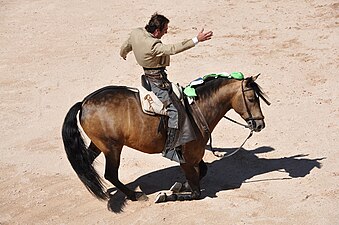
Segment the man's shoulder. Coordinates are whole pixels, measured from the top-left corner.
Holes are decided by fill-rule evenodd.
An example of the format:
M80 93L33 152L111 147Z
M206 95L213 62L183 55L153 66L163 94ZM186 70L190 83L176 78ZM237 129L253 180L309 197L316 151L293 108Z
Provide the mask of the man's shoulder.
M144 29L146 28L138 27L140 28L136 28L131 31L131 35L147 35L148 32Z
M153 45L152 43L156 43L161 42L159 39L152 37L152 36L145 28L139 27L141 28L136 28L132 30L131 35L131 36L134 40L138 40L138 42L139 42L143 40L143 42L146 42Z

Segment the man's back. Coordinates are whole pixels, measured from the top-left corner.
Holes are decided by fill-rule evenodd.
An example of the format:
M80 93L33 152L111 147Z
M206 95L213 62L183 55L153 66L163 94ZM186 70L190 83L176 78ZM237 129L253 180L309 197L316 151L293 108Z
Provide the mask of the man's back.
M124 59L129 51L133 51L136 59L139 65L145 68L158 68L165 67L170 65L170 55L173 55L188 49L195 46L194 42L190 39L185 40L179 43L166 45L162 43L160 39L154 38L151 33L147 32L145 28L135 28L130 34L130 36L126 42L122 45L120 54Z
M154 68L163 67L165 62L163 62L165 58L166 57L158 56L154 55L152 48L153 48L156 43L161 43L161 41L160 40L155 38L143 28L136 28L131 32L130 37L130 43L132 47L133 52L138 63L140 65L145 68Z

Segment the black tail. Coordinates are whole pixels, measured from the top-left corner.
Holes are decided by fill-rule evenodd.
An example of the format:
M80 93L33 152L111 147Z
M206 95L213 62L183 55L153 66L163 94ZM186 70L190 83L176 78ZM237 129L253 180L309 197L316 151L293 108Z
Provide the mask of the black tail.
M101 200L105 200L109 197L106 193L100 177L92 165L92 161L90 159L90 154L83 140L78 128L77 121L77 114L79 110L81 110L82 103L78 102L70 109L65 118L62 129L62 136L65 150L69 161L80 179L84 184L89 191L96 197Z

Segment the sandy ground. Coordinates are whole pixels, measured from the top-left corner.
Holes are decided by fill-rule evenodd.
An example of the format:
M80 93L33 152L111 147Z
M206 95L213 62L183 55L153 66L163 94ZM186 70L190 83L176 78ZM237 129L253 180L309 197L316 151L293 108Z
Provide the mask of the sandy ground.
M124 1L120 0L82 1L0 0L0 79L1 95L0 224L259 224L339 224L339 155L338 151L339 117L338 87L339 3L331 0L276 0L272 1L256 0L237 1L233 0L178 1ZM149 201L139 202L125 201L119 193L109 202L101 202L91 196L74 173L65 155L60 133L64 116L72 105L94 90L110 84L133 86L138 86L141 69L136 63L132 54L124 62L119 56L119 48L132 28L145 25L155 10L171 18L169 33L162 39L166 43L173 43L195 36L202 27L214 31L215 36L211 41L202 43L190 50L173 57L169 72L171 80L187 85L191 80L208 73L224 71L241 71L248 76L262 73L258 82L270 97L272 106L262 105L267 127L261 132L254 135L245 145L243 150L228 159L220 160L206 150L204 159L208 164L209 172L202 182L202 199L197 201L153 204L155 197L159 191L168 189L174 181L184 179L178 165L158 155L148 155L128 148L124 149L120 174L121 180L132 187L141 189L149 196ZM225 120L219 123L213 134L214 146L220 150L228 152L240 145L249 132ZM99 172L103 174L104 160L101 155L95 164ZM106 206L111 206L114 212L108 210ZM240 118L231 112L233 118ZM108 188L114 187L108 183Z

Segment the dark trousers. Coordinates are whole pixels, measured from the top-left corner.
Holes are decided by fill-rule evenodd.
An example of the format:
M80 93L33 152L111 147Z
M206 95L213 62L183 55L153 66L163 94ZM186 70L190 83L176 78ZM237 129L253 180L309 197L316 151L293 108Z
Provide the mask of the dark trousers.
M173 104L169 96L169 91L166 89L162 89L152 82L150 82L152 91L166 107L168 114L169 117L168 122L168 127L178 129L178 111Z

